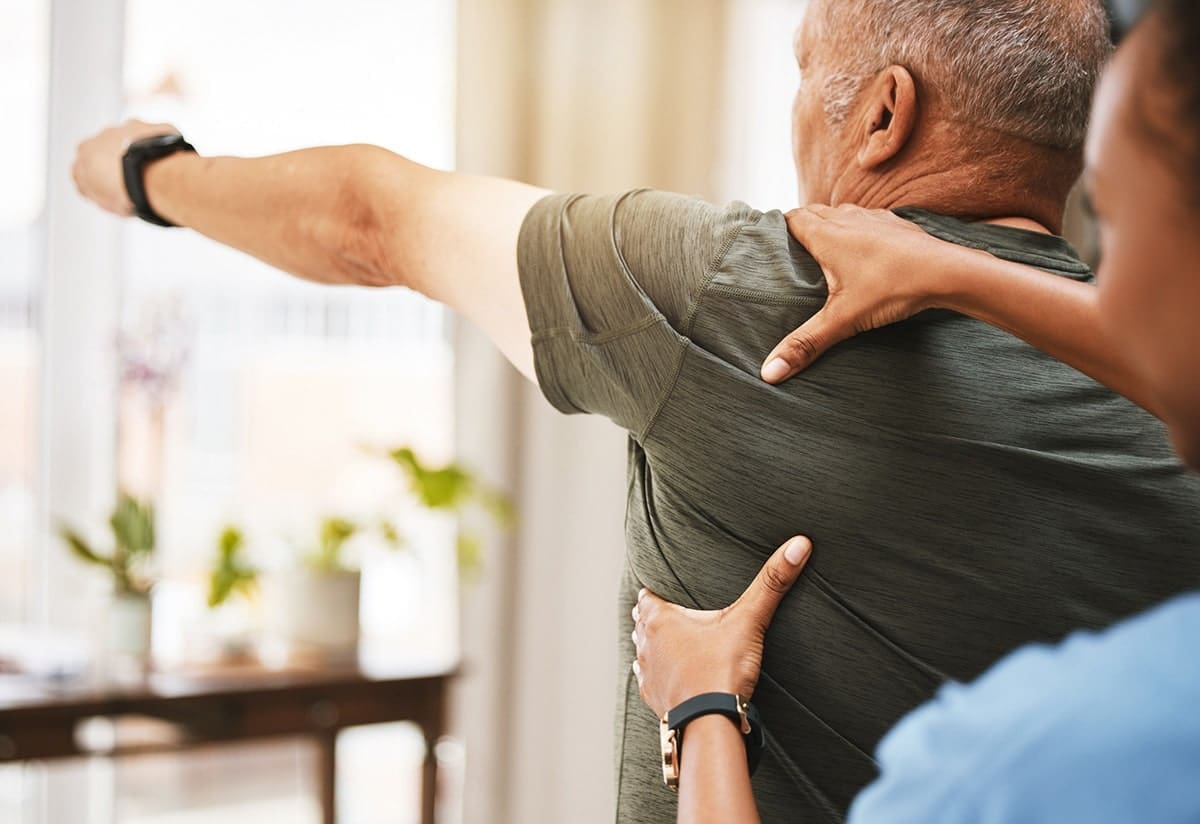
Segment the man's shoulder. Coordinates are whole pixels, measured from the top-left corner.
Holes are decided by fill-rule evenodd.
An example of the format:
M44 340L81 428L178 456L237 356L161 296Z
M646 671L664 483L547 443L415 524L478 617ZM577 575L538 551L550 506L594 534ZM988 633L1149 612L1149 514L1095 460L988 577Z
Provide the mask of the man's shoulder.
M697 298L711 285L788 293L813 284L784 276L795 260L807 256L790 237L781 211L762 211L740 200L718 205L699 197L650 189L638 189L604 195L556 194L539 201L526 216L519 243L522 278L531 284L561 262L586 261L594 283L607 274L625 277L677 328L682 323ZM607 301L615 294L608 288L589 297L589 305ZM808 272L820 271L809 259ZM572 286L586 288L583 279Z
M698 198L644 189L605 195L559 194L541 199L526 215L517 245L518 269L535 351L539 383L558 409L604 414L637 432L654 410L678 369L685 332L712 277L749 229L759 224L764 214L741 202L719 207Z

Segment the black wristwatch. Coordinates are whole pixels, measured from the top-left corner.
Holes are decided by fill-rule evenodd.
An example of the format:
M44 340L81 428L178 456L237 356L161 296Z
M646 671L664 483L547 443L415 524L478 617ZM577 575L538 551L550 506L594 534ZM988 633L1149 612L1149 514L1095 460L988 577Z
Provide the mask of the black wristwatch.
M749 770L752 775L756 769L766 748L765 734L757 709L739 695L724 693L705 693L688 700L666 713L661 720L660 731L663 777L668 788L677 792L680 772L680 750L685 727L691 721L704 715L715 714L725 715L738 725L744 739Z
M132 142L126 150L122 158L125 187L134 209L134 213L143 220L162 227L173 227L177 225L165 219L152 208L146 195L144 183L144 172L147 164L181 151L196 152L195 148L178 133L169 133L145 138Z

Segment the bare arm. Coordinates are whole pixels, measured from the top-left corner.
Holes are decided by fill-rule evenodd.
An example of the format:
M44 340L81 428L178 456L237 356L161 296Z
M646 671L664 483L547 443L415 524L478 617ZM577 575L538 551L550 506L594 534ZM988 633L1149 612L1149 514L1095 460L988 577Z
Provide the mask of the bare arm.
M148 165L145 176L147 195L154 209L164 217L297 276L322 283L409 287L458 311L484 330L518 369L533 379L533 364L528 325L519 285L516 254L519 229L529 208L549 192L512 181L435 171L376 146L355 145L307 149L263 158L209 157L179 153ZM132 123L107 130L80 145L74 172L80 193L118 215L131 213L120 172L121 156L128 141L173 130L171 126Z
M755 802L746 757L745 745L740 731L729 719L722 716L704 716L693 721L687 726L680 755L680 774L678 820L682 824L726 824L731 821L743 824L756 824L760 821Z
M789 229L820 263L829 282L830 298L825 308L782 341L764 361L763 378L776 384L807 367L834 344L865 331L894 323L931 307L959 311L1003 329L1117 391L1156 415L1156 404L1118 342L1107 333L1098 318L1096 288L939 240L889 212L875 212L852 207L811 206L788 214Z

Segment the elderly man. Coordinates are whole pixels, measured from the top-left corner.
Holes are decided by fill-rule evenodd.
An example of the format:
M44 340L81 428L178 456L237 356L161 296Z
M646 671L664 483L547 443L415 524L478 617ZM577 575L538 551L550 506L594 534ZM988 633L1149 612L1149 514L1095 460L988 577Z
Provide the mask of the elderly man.
M827 291L818 265L789 238L783 215L644 191L608 196L558 195L512 182L439 173L372 147L322 148L259 159L203 158L169 135L170 128L127 123L83 144L75 171L80 191L111 211L185 225L300 276L324 282L409 286L448 304L480 325L559 410L607 415L631 433L626 569L620 595L622 662L632 661L630 609L642 584L687 607L714 608L732 601L782 539L803 529L819 546L808 573L776 614L755 699L767 729L768 750L754 784L764 821L836 822L876 770L870 754L883 732L948 678L969 679L1017 644L1109 623L1200 581L1200 519L1189 504L1198 490L1173 459L1157 422L1097 384L1001 332L951 313L936 313L853 340L785 386L763 383L758 362L776 340L821 307ZM1058 232L1067 193L1078 173L1092 87L1109 50L1106 18L1097 0L816 0L796 41L803 81L794 107L796 166L811 200L893 208L933 235L1083 282L1092 276ZM673 798L659 780L658 724L642 707L630 673L619 686L617 819L658 824L673 817Z

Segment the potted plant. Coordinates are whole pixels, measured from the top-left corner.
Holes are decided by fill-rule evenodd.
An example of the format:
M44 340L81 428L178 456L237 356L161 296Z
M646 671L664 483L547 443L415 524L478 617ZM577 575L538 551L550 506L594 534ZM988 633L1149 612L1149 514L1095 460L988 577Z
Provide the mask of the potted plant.
M245 534L237 527L229 524L219 534L209 574L207 604L214 617L209 633L199 636L212 645L213 654L222 661L229 662L248 660L254 658L252 608L258 588L259 571L245 559Z
M346 517L324 518L320 523L316 542L305 551L298 566L274 576L269 622L275 632L294 652L313 655L326 659L350 658L356 653L359 636L359 615L361 572L348 554L348 545L353 538L375 532L389 545L399 546L402 542L394 525L384 520L373 530Z
M510 528L515 520L515 510L509 498L498 490L485 484L472 472L460 464L454 463L441 467L432 467L424 464L410 447L400 447L387 451L387 456L405 475L411 492L421 506L431 511L456 517L460 520L456 546L460 573L466 577L474 576L480 570L482 538L473 525L481 514L502 528Z
M85 563L106 569L113 579L113 602L109 617L109 650L117 655L129 657L144 667L149 661L151 645L151 592L153 581L148 569L155 547L155 518L153 505L122 492L108 522L113 539L112 549L107 553L98 550L75 530L65 525L59 527L60 535L74 555Z
M406 546L405 536L394 522L383 518L368 523L344 517L327 517L320 523L316 543L307 547L297 567L271 577L268 598L268 625L293 651L315 653L327 659L353 656L358 644L361 572L347 549L358 539L372 539L394 549ZM509 525L513 519L512 505L504 495L482 483L474 474L456 462L439 468L425 464L410 447L398 447L382 454L404 473L411 494L420 508L461 518L456 550L461 573L472 576L479 568L481 539L466 519L481 512L500 525Z
M258 570L247 563L244 558L244 535L240 529L232 525L224 528L218 539L216 555L210 572L209 591L207 602L210 608L215 609L226 603L235 593L249 598L256 592L258 581Z

